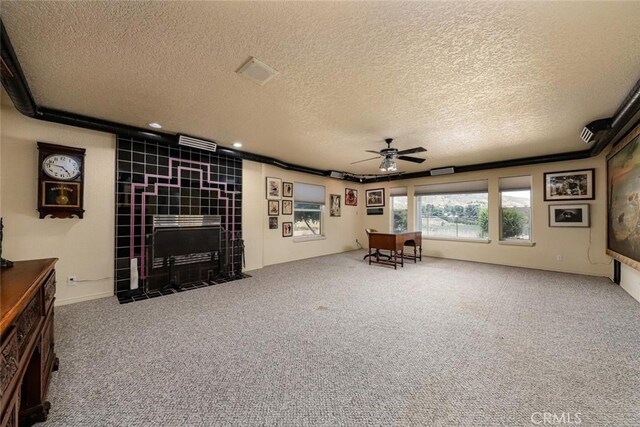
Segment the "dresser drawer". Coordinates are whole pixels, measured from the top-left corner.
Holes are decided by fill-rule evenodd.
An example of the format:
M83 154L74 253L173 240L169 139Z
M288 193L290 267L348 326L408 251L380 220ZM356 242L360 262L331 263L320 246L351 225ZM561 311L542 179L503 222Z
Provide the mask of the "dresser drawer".
M35 339L36 328L43 317L42 298L41 293L37 292L33 297L15 323L17 329L16 333L20 356L24 353L28 345Z
M47 280L43 287L44 291L44 309L45 315L49 308L54 299L56 290L56 282L55 271L53 271Z
M12 327L6 335L2 339L0 350L0 394L4 405L7 394L8 388L18 371L19 365L19 347L17 337L16 328Z

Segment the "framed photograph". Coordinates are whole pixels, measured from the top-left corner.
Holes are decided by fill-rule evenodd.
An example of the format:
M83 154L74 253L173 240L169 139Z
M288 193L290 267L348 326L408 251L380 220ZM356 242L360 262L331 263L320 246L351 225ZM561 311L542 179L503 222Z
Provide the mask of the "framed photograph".
M279 200L281 197L281 190L282 184L280 178L266 177L266 198L272 200Z
M274 229L278 229L278 217L269 217L269 228L270 230Z
M589 204L572 204L568 205L549 205L549 227L589 227Z
M607 185L608 191L607 214L607 254L639 271L640 269L640 126L638 126L620 143L615 147L607 157Z
M293 201L291 200L282 200L282 215L292 215L292 205Z
M285 237L291 237L293 234L293 223L291 222L283 222L282 225L282 236Z
M293 197L293 183L289 182L283 182L283 197Z
M340 217L341 215L341 195L331 194L330 197L330 216L333 217Z
M277 200L269 200L268 203L268 216L278 216L279 214L279 201Z
M371 189L365 191L366 203L366 207L385 207L385 193L383 188L378 189Z
M357 190L353 189L346 188L345 191L345 206L357 206L358 192Z
M547 173L544 174L544 186L545 190L544 197L544 201L581 200L591 200L595 198L594 189L594 169L585 169L581 170L567 171Z

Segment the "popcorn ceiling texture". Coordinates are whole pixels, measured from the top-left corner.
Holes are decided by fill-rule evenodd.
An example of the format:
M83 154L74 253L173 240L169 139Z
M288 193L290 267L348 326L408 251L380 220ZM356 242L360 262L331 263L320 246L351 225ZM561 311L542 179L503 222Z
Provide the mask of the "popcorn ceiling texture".
M608 279L425 257L422 262L396 270L368 264L362 260L363 250L267 267L240 281L124 305L110 298L56 308L56 347L61 369L53 375L49 395L52 406L47 426L190 426L530 426L533 413L578 414L583 426L640 426L640 336L640 304Z
M38 104L139 126L157 120L170 132L183 132L209 138L228 146L241 140L246 150L313 167L368 173L377 171L377 161L350 166L351 162L368 157L364 150L384 148L383 137L395 137L399 149L422 145L428 148L428 162L421 165L401 163L401 169L408 171L586 149L577 135L590 120L611 116L638 78L640 63L640 2L95 2L3 2L2 17ZM262 88L234 73L252 55L279 70L281 74Z

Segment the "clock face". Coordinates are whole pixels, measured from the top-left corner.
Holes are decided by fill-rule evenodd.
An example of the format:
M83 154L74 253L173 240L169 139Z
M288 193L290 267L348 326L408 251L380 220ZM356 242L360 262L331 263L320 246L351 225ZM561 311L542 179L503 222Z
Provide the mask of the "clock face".
M53 154L45 158L42 165L43 171L51 178L59 180L71 180L77 177L81 173L80 166L80 161L76 158L63 154Z

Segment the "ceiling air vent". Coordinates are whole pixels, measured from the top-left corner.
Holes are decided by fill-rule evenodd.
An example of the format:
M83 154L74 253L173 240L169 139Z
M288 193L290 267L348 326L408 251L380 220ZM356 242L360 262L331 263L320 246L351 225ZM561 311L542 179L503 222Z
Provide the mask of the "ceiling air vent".
M260 85L264 85L279 73L278 71L266 64L253 57L251 57L248 61L241 66L237 71L238 74Z
M433 169L430 171L430 175L433 176L452 174L455 172L454 167L446 167L444 168L437 169Z
M212 152L216 152L217 146L215 142L205 140L187 136L186 135L178 134L179 138L178 141L179 145L186 146L203 150Z
M584 142L588 144L594 141L600 137L602 132L609 130L611 123L611 119L599 119L591 122L584 127L580 135L580 137Z

